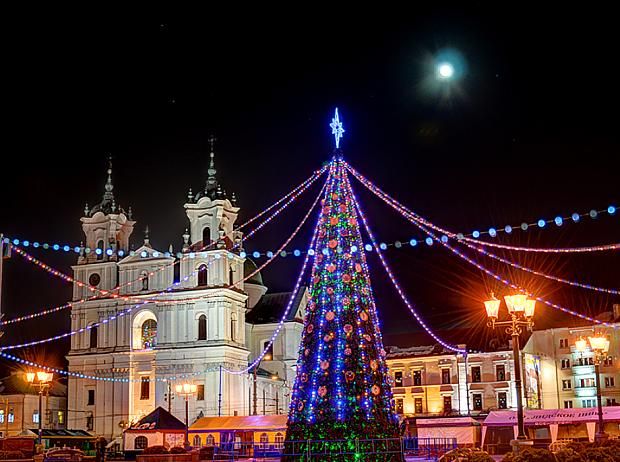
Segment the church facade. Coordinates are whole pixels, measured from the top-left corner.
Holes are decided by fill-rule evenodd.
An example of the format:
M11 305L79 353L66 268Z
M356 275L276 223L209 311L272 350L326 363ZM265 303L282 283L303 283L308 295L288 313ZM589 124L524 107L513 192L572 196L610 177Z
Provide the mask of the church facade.
M72 330L82 330L73 336L67 357L70 372L98 377L106 380L70 377L68 387L68 428L85 428L108 439L119 437L125 428L159 406L169 410L181 420L185 419L185 396L176 396L175 385L186 383L196 384L196 393L188 397L190 425L198 417L287 413L291 386L293 382L307 296L305 290L296 295L291 311L279 336L257 368L238 375L220 372L220 366L233 370L244 369L265 348L288 302L291 293L270 294L250 258L242 258L242 234L234 229L239 211L234 198L228 198L217 180L212 146L208 177L204 189L194 196L190 191L185 209L189 224L183 236L184 244L180 256L154 249L146 233L143 244L133 251L130 242L136 223L131 214L118 206L114 198L111 162L102 202L91 208L86 207L81 219L85 242L73 270L76 281L73 288Z

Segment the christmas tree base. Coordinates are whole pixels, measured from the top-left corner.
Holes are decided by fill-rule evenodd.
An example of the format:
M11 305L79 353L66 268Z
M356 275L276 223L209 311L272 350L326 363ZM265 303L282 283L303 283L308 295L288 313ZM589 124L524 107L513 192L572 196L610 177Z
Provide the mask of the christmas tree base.
M380 426L372 422L365 422L362 428L358 429L354 428L348 423L325 422L316 424L294 424L290 426L287 432L282 459L283 462L302 461L306 460L344 462L354 461L365 462L377 462L381 461L396 462L404 462L401 439L398 435L398 429L394 426Z

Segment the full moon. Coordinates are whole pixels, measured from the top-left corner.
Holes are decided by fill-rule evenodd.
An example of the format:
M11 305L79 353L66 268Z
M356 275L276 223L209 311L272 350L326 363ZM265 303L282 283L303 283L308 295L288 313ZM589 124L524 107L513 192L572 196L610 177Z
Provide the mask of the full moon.
M447 79L451 78L454 74L454 67L449 63L441 63L438 67L438 71L439 77L443 79Z

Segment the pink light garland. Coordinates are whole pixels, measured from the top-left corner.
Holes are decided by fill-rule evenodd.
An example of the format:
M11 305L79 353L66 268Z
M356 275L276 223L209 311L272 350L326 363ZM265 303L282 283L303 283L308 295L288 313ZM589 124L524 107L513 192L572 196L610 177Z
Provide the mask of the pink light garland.
M420 221L414 213L382 191L368 180L364 181L359 181L378 197L397 211L405 218L420 229L434 240L480 270L507 286L525 294L529 297L541 302L553 308L596 324L604 325L615 329L619 328L613 324L607 323L564 307L528 292L527 290L496 274L482 265L474 261L466 255L451 246L438 237L424 225L420 223Z

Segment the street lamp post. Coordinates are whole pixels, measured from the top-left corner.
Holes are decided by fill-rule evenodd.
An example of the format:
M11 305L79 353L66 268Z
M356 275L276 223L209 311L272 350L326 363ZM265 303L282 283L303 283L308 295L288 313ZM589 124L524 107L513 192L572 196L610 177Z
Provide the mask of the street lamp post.
M263 359L268 360L268 361L272 359L272 355L270 353L266 353L258 362L254 367L253 374L253 410L252 415L258 415L257 410L257 374L260 364Z
M188 383L184 383L182 384L178 384L175 388L176 394L184 397L185 403L185 447L188 448L190 447L188 431L189 427L189 398L197 392L197 385Z
M53 378L53 373L49 372L41 371L35 372L30 372L26 373L26 380L32 385L38 388L38 393L39 397L38 402L38 444L41 445L42 443L42 398L43 394L51 385Z
M513 448L515 452L519 452L519 445L529 445L524 426L524 414L522 398L521 372L520 351L519 339L523 327L532 330L534 324L533 319L536 300L528 299L527 295L522 294L510 295L504 297L510 319L506 321L498 321L499 310L501 301L496 298L492 295L492 299L484 302L487 315L489 319L488 326L492 328L501 327L505 327L506 333L512 337L513 356L515 376L514 378L516 390L518 434Z
M602 400L600 378L600 365L603 359L609 350L610 341L604 334L600 333L586 339L582 338L578 339L575 343L575 350L583 354L589 347L594 352L595 374L597 399L598 421L598 430L595 436L595 441L600 442L608 439L608 435L604 432L604 425L602 407Z

